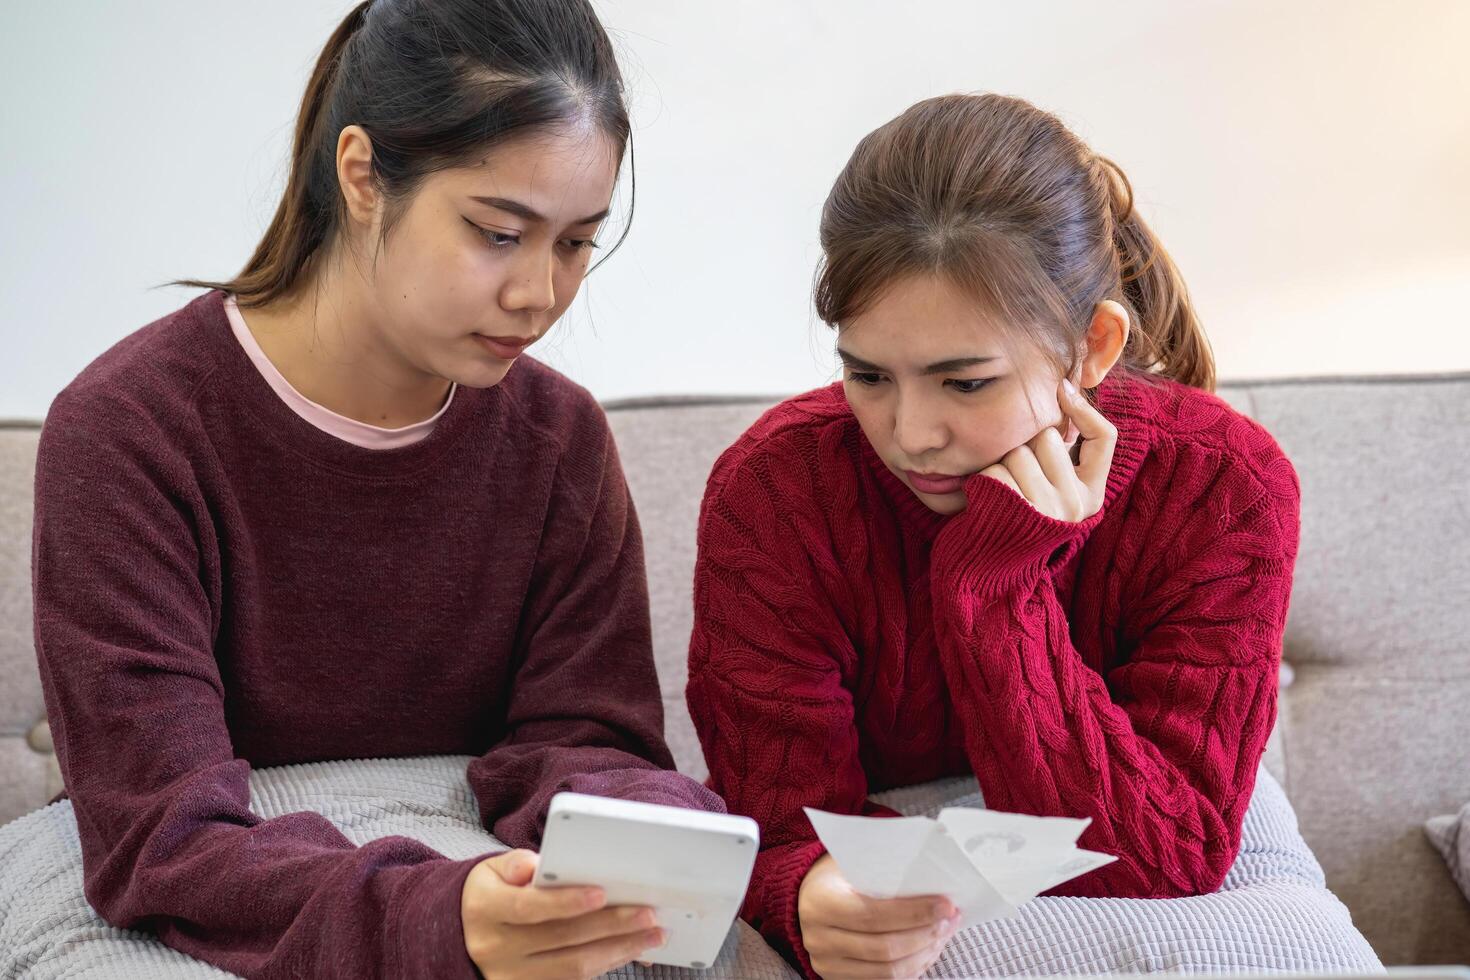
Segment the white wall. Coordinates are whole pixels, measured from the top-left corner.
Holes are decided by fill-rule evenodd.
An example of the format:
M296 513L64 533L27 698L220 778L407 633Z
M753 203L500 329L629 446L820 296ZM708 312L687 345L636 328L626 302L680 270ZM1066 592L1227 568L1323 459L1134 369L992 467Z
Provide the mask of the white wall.
M1056 112L1132 176L1143 209L1181 265L1211 333L1223 377L1470 369L1470 28L1470 4L1459 0L1108 4L861 0L603 0L598 4L622 48L633 97L638 158L638 208L632 239L595 277L542 355L605 398L659 393L796 391L834 377L829 336L809 312L817 217L828 186L858 137L921 97L960 89L1016 93ZM318 48L350 5L342 0L150 0L124 4L6 2L0 15L0 337L0 417L41 416L57 390L109 343L185 301L190 291L148 287L180 276L229 277L244 262L273 211L281 188L294 111Z

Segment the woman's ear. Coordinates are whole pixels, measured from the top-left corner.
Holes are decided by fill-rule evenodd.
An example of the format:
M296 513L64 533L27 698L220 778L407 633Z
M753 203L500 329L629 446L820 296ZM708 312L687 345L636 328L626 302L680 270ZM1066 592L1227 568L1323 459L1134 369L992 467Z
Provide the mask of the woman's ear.
M1086 347L1077 384L1081 388L1093 388L1100 384L1122 355L1129 335L1130 321L1128 313L1122 305L1112 300L1104 300L1097 305L1085 337Z
M350 217L355 221L371 226L377 214L380 197L372 179L372 146L370 137L361 126L351 125L344 128L339 135L336 160L338 178Z

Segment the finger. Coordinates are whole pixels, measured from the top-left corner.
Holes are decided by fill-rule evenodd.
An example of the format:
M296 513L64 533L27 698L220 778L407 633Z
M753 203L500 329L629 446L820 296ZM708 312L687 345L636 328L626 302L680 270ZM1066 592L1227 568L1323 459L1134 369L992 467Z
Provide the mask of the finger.
M1044 513L1061 520L1081 520L1090 513L1085 501L1091 500L1092 495L1078 474L1078 467L1055 429L1048 425L1031 440L1032 452L1051 486L1055 508L1037 506Z
M935 944L899 961L888 963L876 963L844 959L839 961L832 974L853 980L906 980L921 976L942 956L944 945Z
M946 919L941 922L912 929L880 933L859 932L830 926L817 938L831 954L847 959L875 963L889 963L902 960L924 951L949 938L957 921L953 919Z
M538 974L550 978L592 978L626 965L648 950L662 946L666 938L661 929L651 929L628 935L604 939L577 946L529 956L526 960Z
M1064 413L1077 427L1081 435L1087 439L1101 439L1108 435L1113 429L1112 423L1067 379L1062 380L1062 396L1058 402Z
M876 933L907 930L934 925L950 917L955 911L954 905L942 896L926 896L882 899L872 898L850 890L836 895L826 914L819 917L825 924L856 932Z
M1021 496L1025 496L1021 489L1012 475L1004 465L997 463L981 471L979 475L989 477L1002 483Z
M1032 440L1032 450L1046 479L1054 490L1062 506L1062 513L1069 517L1077 515L1080 510L1080 503L1085 490L1061 436L1055 428L1048 426Z
M492 917L498 912L500 922L515 925L531 925L572 918L600 909L605 903L605 896L601 889L582 887L546 888L531 886L513 887L507 886L508 893L498 907L492 911Z
M518 945L528 953L539 953L578 946L604 939L630 935L654 928L657 924L652 909L640 906L621 906L599 910L572 918L521 927L522 934Z
M1003 458L1003 465L1009 470L1023 495L1039 509L1050 509L1051 502L1055 499L1055 488L1040 465L1029 445L1024 445L1012 450Z
M496 872L505 883L516 886L525 885L532 880L539 861L539 855L527 849L515 849L487 859L484 863Z
M576 887L556 889L537 888L528 883L527 868L535 868L536 854L512 851L482 861L472 869L466 882L462 907L466 922L495 927L506 924L529 924L578 915L601 908L606 902L600 888Z
M1105 485L1117 441L1117 428L1068 382L1064 379L1063 409L1076 425L1083 439L1078 470L1078 479L1095 492L1100 492Z

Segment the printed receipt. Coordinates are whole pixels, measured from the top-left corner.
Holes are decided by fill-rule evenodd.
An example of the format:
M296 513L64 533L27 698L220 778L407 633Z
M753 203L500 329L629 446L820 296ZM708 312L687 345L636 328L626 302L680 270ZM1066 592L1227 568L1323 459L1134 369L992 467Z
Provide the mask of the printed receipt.
M1116 856L1078 848L1075 843L1091 819L1040 817L964 807L944 808L936 819L927 817L884 818L841 815L804 808L815 830L843 874L858 892L876 898L939 895L947 896L962 912L961 928L1012 915L1018 907L1052 887L1117 860Z

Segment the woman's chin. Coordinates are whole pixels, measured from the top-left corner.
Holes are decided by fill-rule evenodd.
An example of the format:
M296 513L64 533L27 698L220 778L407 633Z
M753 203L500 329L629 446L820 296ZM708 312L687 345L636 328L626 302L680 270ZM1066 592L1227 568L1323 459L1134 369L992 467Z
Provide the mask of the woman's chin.
M962 512L967 505L967 499L963 491L944 494L931 494L913 490L917 497L931 510L942 515L951 516Z
M444 375L457 384L470 388L479 389L490 388L500 384L514 367L514 361L479 361L470 365L458 366L452 373Z

